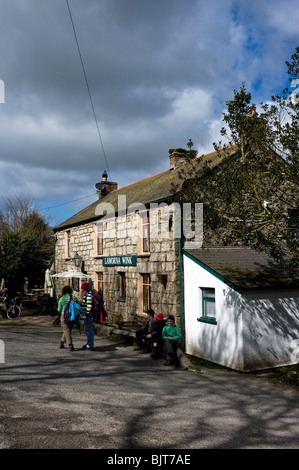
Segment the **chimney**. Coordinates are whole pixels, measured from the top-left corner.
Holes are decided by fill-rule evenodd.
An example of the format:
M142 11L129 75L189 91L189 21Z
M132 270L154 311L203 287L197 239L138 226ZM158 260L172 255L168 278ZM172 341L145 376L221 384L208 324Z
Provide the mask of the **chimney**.
M96 187L99 199L103 198L105 196L110 193L110 192L118 189L118 183L114 182L109 182L108 179L108 175L106 171L104 171L102 175L102 181L97 183L95 186Z
M170 169L173 170L179 167L184 164L187 160L187 154L185 150L185 152L177 150L173 150L169 155L170 163Z

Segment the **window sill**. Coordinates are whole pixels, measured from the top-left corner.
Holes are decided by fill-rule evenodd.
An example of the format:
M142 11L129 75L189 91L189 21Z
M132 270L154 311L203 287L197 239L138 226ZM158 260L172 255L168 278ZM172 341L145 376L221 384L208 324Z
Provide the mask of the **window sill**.
M217 325L217 323L216 318L204 316L203 316L199 318L197 318L197 321L211 324Z
M124 297L118 297L117 300L119 302L126 302L126 298Z

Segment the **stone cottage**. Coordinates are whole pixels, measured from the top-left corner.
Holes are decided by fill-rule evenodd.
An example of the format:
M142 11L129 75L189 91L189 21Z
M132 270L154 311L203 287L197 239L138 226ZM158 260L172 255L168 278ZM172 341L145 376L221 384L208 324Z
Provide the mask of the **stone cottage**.
M151 307L156 313L173 314L180 325L182 312L182 280L181 247L182 233L181 220L186 216L172 200L174 186L181 190L183 182L179 177L179 170L186 161L186 154L174 151L170 156L170 166L168 170L118 190L117 183L108 181L106 172L103 173L101 181L96 184L99 199L55 228L55 262L54 269L56 273L74 269L73 258L77 255L81 261L80 270L87 275L94 288L103 294L105 304L108 314L124 321L131 321L134 315L144 316L146 311ZM72 285L76 294L80 289L80 280L71 277L67 280L56 278L56 291L58 296L64 283L68 283ZM221 160L221 154L215 152L201 157L203 163L208 160L210 165L215 167ZM188 235L183 238L188 240L200 244L198 227L192 232L191 226Z
M169 154L170 165L168 170L119 189L117 183L108 181L106 171L96 184L98 199L94 202L55 228L55 260L51 274L74 271L74 261L79 263L77 268L97 291L103 294L105 307L111 320L128 322L143 319L148 309L174 315L183 332L182 348L189 354L241 371L247 371L290 364L298 361L299 341L299 319L298 276L288 279L264 254L239 247L207 247L212 240L206 240L202 247L202 207L183 207L175 202L174 191L188 192L188 182L180 178L183 165L192 165L185 153L175 151ZM71 284L76 295L80 294L81 279L70 273L69 277L55 279L56 292L58 296L64 284ZM196 165L207 164L215 169L227 154L227 150L202 156L196 160ZM230 156L237 156L237 148L229 148Z

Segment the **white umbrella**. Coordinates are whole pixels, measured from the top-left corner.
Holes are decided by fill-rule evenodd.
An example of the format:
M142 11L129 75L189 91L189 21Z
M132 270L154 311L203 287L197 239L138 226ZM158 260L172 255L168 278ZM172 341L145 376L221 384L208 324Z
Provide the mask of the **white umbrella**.
M51 275L51 277L62 278L84 278L88 279L89 277L89 276L81 272L75 271L69 270L71 271L67 271L60 273L56 273L58 274Z
M53 284L50 276L50 272L48 268L45 272L45 288L52 287L52 283Z

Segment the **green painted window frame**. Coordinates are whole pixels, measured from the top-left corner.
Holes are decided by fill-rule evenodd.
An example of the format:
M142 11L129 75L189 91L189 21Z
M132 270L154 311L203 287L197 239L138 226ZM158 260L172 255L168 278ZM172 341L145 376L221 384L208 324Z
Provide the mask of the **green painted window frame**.
M202 315L198 318L196 319L200 322L208 323L210 324L217 325L216 315L215 296L215 288L208 288L200 287L202 302ZM206 302L209 302L214 304L215 316L208 316L206 313ZM207 291L213 291L213 296L209 295Z

